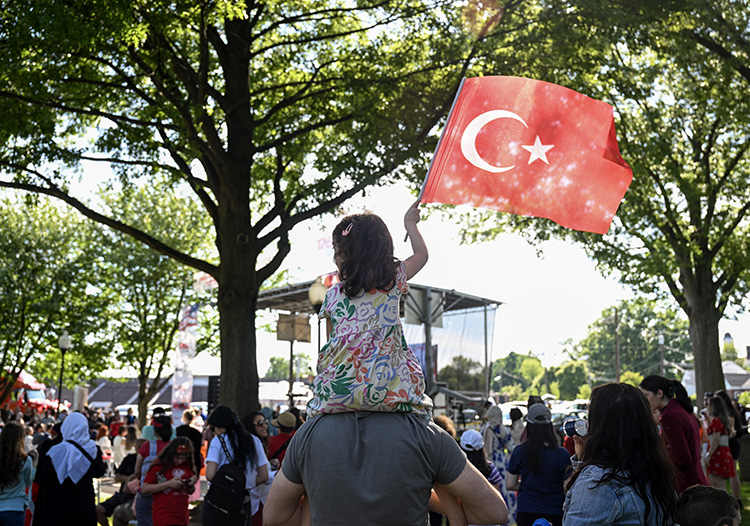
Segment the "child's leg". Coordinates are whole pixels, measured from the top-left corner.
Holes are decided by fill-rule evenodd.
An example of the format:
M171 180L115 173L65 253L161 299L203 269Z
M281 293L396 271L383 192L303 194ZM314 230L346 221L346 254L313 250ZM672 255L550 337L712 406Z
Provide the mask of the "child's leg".
M433 488L433 497L431 498L430 509L438 512L447 517L451 526L467 526L467 522L463 510L461 503L456 497L451 494L440 484L436 484Z

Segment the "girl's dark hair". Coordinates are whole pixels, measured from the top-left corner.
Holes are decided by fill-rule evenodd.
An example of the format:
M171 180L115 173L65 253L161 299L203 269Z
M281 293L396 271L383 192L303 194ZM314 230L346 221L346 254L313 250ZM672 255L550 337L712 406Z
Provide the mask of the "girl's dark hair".
M397 265L393 255L393 242L387 227L380 217L371 213L348 215L335 227L332 238L335 257L342 259L339 263L339 276L343 284L343 289L348 298L353 298L362 291L369 291L374 289L389 290L395 285Z
M479 470L486 478L490 476L491 470L490 466L488 464L485 453L483 448L476 451L462 448L465 453L467 458L471 464Z
M138 437L137 428L131 425L127 427L127 432L125 440L125 450L129 450L134 448Z
M153 419L152 424L154 431L155 435L163 441L168 443L171 439L172 433L172 421L170 417L166 416L158 416Z
M512 422L514 422L523 418L523 415L520 409L516 407L512 407L509 414Z
M15 484L19 481L19 477L27 456L24 449L24 443L26 432L24 426L16 421L10 421L4 427L0 433L0 471L0 490L11 486Z
M158 455L156 460L154 461L154 465L158 465L167 471L175 465L174 458L177 453L178 446L183 445L187 445L190 451L187 455L193 474L199 475L195 461L194 447L192 442L186 437L177 437L170 441Z
M440 427L448 433L452 438L456 439L457 435L453 421L445 415L435 415L433 418L434 423Z
M714 396L718 396L723 400L727 414L727 416L732 418L734 422L734 429L730 430L727 426L727 433L731 436L735 435L740 432L742 427L740 414L734 406L731 399L724 390L719 390L714 393Z
M238 421L226 427L226 432L224 436L228 439L231 444L234 459L243 469L248 461L251 466L257 467L257 453L251 435L241 423Z
M558 445L558 440L551 423L529 423L526 426L527 439L518 447L524 447L528 465L534 472L538 473L541 471L544 453L545 449L555 449Z
M658 390L662 390L664 396L669 399L675 398L679 404L688 414L693 415L693 404L684 386L678 380L671 380L659 375L650 375L643 379L639 387L655 394Z
M732 437L734 434L734 430L730 426L729 413L722 397L718 396L714 396L709 399L708 408L709 415L720 420L725 429L727 436Z
M582 469L592 464L604 469L605 473L600 480L595 481L596 487L614 480L632 487L645 504L645 514L648 524L669 525L675 508L676 499L674 467L652 417L648 401L639 389L623 383L611 383L594 388L591 395L588 417L589 430L582 455L583 466L571 478L567 486L568 490L574 485ZM657 506L652 510L651 500Z
M529 408L533 405L539 403L544 404L544 402L541 396L535 395L530 395L527 402L527 408Z

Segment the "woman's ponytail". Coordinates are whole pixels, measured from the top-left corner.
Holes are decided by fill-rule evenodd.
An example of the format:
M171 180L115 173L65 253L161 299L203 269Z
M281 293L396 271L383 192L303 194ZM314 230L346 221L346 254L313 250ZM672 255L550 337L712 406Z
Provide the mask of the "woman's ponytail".
M671 380L671 391L677 401L683 409L687 412L692 415L693 413L693 406L692 401L689 396L684 386L677 380Z
M671 380L659 375L648 375L640 384L641 388L656 394L658 390L661 390L665 398L670 399L674 398L685 411L692 415L693 413L693 404L684 386L677 380Z

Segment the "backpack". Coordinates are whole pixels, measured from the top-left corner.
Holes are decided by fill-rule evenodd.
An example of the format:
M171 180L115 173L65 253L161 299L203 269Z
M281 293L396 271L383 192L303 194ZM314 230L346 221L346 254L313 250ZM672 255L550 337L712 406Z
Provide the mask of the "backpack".
M246 482L245 470L236 465L233 458L229 453L222 435L216 436L220 441L226 457L230 462L223 465L218 469L204 498L204 502L208 504L228 518L235 516L244 512L243 503L246 492L245 486Z

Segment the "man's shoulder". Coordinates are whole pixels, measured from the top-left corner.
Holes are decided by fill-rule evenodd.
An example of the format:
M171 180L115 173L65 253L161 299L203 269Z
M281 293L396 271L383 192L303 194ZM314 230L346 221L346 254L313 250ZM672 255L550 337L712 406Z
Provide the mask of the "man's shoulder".
M361 437L365 437L367 441L382 441L389 442L403 439L407 437L412 441L427 443L433 443L448 439L454 440L438 426L410 413L357 411L344 413L322 414L307 422L298 429L291 442L297 445L311 441L330 440L332 436L336 436L338 441L349 441L354 440L361 441Z

